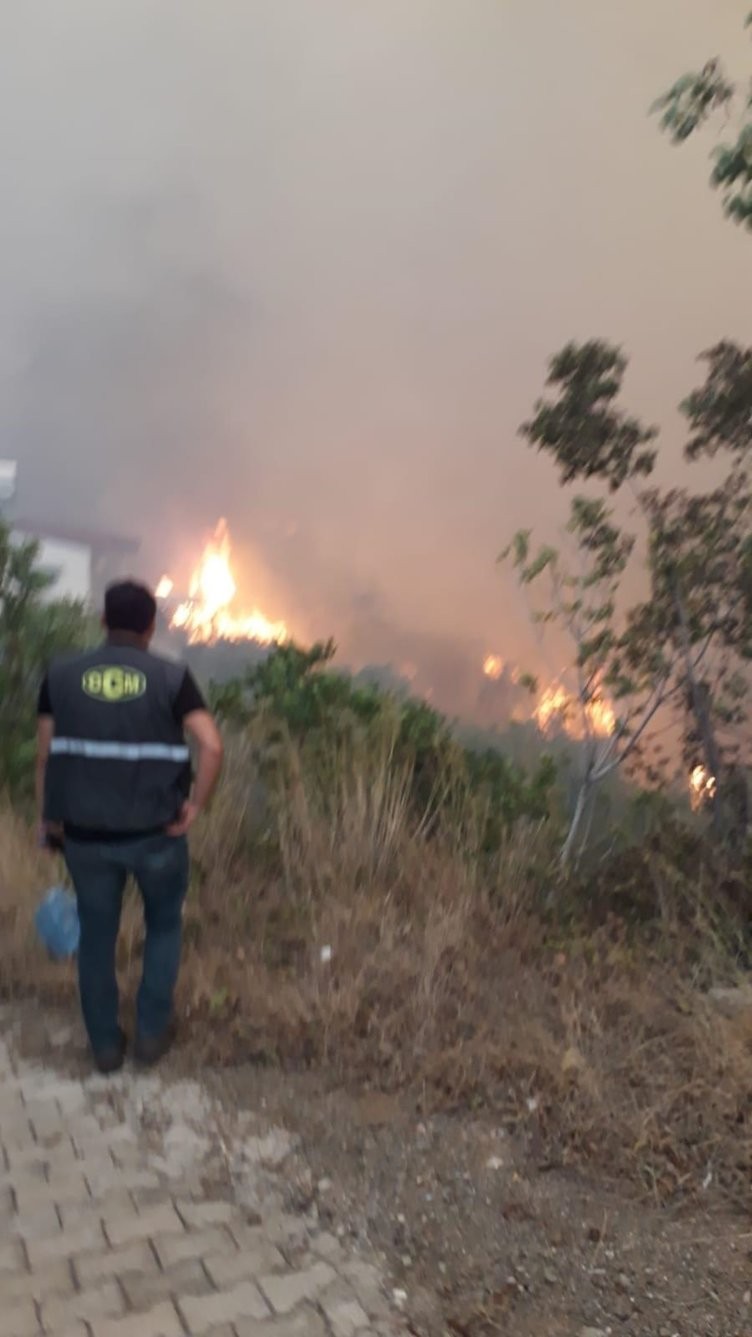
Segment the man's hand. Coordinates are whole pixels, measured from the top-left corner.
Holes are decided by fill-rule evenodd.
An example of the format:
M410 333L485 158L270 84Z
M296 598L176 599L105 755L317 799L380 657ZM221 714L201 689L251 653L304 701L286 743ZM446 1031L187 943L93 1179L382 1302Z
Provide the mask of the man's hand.
M198 748L198 758L196 776L191 798L184 803L179 816L166 830L169 836L178 837L186 835L195 822L200 812L206 807L215 786L222 765L223 749L221 737L212 716L205 710L198 710L187 715L183 722L184 728Z
M49 852L60 852L64 847L64 834L62 824L43 821L38 824L37 841L38 847Z
M166 828L167 835L174 838L180 837L186 835L195 822L200 812L199 806L191 800L187 800L183 805L179 816L175 821Z

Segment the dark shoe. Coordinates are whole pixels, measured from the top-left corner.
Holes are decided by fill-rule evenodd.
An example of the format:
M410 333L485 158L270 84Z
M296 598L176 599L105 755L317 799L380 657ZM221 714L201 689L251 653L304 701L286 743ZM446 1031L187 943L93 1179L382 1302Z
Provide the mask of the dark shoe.
M134 1056L137 1063L149 1067L159 1062L168 1052L172 1046L176 1037L176 1028L175 1023L171 1022L160 1035L154 1037L141 1035L136 1037Z
M121 1029L118 1044L93 1051L94 1062L99 1072L104 1075L110 1075L116 1073L123 1067L126 1050L126 1038Z

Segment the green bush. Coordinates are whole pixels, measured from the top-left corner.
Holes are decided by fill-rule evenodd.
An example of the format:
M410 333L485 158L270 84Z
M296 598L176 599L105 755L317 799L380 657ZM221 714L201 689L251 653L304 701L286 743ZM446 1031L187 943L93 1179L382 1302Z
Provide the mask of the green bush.
M542 820L548 817L556 774L553 762L543 755L528 772L495 749L475 750L460 743L447 719L424 702L386 692L373 684L359 682L331 667L335 647L331 641L305 650L292 644L275 649L262 664L251 667L242 678L210 687L210 703L228 727L242 730L263 724L263 770L270 781L279 781L285 742L296 743L308 767L316 769L319 792L335 794L337 777L332 773L343 747L370 747L382 756L387 749L389 763L399 774L407 774L409 800L413 814L429 831L461 824L466 837L472 827L471 853L482 854L497 851L510 827L520 819Z
M42 676L50 660L57 655L85 646L92 637L92 621L83 605L70 601L44 599L52 579L38 568L38 544L31 542L15 542L7 526L0 522L0 790L7 790L14 799L28 800L33 790L33 766L35 746L37 696Z

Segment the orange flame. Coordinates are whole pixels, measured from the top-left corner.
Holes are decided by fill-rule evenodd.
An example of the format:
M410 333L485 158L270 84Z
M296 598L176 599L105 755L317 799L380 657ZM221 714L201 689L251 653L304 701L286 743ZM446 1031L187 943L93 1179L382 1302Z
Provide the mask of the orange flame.
M560 722L567 728L570 721L574 700L568 692L561 685L555 684L544 690L534 710L534 716L541 732L547 732L555 723Z
M505 661L499 654L491 653L486 656L483 665L483 671L486 677L497 682L502 677L505 666Z
M716 777L710 774L704 765L700 764L692 769L689 778L690 804L693 811L698 811L706 802L714 797L717 787Z
M582 717L582 708L576 697L560 683L554 683L543 691L534 710L534 716L541 732L549 732L558 721L572 738L581 738L585 732ZM584 710L590 730L599 737L610 737L616 729L616 716L610 700L597 688L594 694L585 705Z
M212 643L218 640L238 641L249 640L265 645L284 643L290 636L284 621L272 622L257 609L244 613L235 613L232 607L237 591L232 569L230 536L226 521L220 520L212 539L207 544L190 582L189 597L174 608L170 625L185 632L190 643ZM157 587L157 597L163 600L170 597L174 587L170 576L164 576Z
M155 596L157 600L162 601L169 598L173 591L174 584L171 578L165 575L161 579L158 584L155 591Z

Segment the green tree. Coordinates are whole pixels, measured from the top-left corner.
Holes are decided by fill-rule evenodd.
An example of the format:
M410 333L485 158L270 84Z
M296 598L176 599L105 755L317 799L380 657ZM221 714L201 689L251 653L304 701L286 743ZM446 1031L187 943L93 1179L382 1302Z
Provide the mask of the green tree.
M752 564L752 352L722 342L702 356L708 368L705 382L680 405L689 428L684 460L717 459L726 471L717 486L699 494L683 488L645 490L640 499L649 523L651 602L680 652L685 696L685 760L692 763L700 756L709 774L717 778L714 812L717 826L722 823L724 792L733 768L740 759L748 706L748 665L752 655L752 607L750 599Z
M531 552L529 531L520 531L501 558L511 560L521 586L526 592L545 583L544 605L533 609L534 622L544 627L556 627L569 640L573 659L563 681L568 694L560 709L564 724L581 742L575 761L575 797L561 853L563 864L578 859L586 843L595 790L620 767L643 756L648 733L655 716L671 695L674 658L661 647L660 638L649 637L650 653L642 653L643 628L636 627L634 615L620 616L619 597L621 582L633 548L634 538L623 533L613 522L613 514L602 500L574 497L566 532L568 554L548 545Z
M569 346L552 360L547 384L554 397L537 403L534 417L520 429L525 439L554 458L563 483L595 480L615 493L627 484L645 528L644 566L649 598L625 607L623 577L635 545L635 535L621 531L603 500L579 497L573 501L568 534L575 548L575 569L567 569L556 549L546 547L530 558L528 536L518 536L510 551L520 580L526 588L547 572L550 579L549 599L536 621L563 625L573 644L574 701L586 743L579 793L563 855L570 859L592 790L604 777L629 760L647 762L648 729L659 712L669 707L684 726L685 760L694 765L700 760L716 783L714 811L719 821L724 794L740 756L740 732L747 716L747 664L752 655L752 574L750 448L752 444L752 353L724 343L706 353L707 379L681 406L690 429L684 457L688 461L725 454L728 469L722 484L702 494L675 487L665 491L638 482L654 470L656 430L627 415L618 403L626 361L619 350L599 341ZM597 694L606 690L618 715L609 739L597 738L592 723Z
M723 112L727 125L736 114L735 138L723 142L715 148L711 185L721 192L727 216L752 231L752 80L744 90L729 79L720 61L712 58L701 70L684 74L654 103L653 111L660 115L661 126L675 144L681 144ZM745 26L752 27L752 13Z
M0 522L0 788L22 796L30 792L34 751L36 698L41 677L49 661L58 654L84 646L91 637L92 623L83 606L75 602L45 600L44 596L50 585L50 578L38 568L38 544L14 541L7 526Z
M561 483L595 479L606 483L611 491L617 491L626 479L651 474L655 461L655 452L651 444L657 436L656 427L646 427L623 410L618 403L627 362L620 350L600 340L592 340L580 345L571 342L551 359L546 385L554 397L537 401L533 418L521 426L520 433L531 444L553 456L559 469Z

